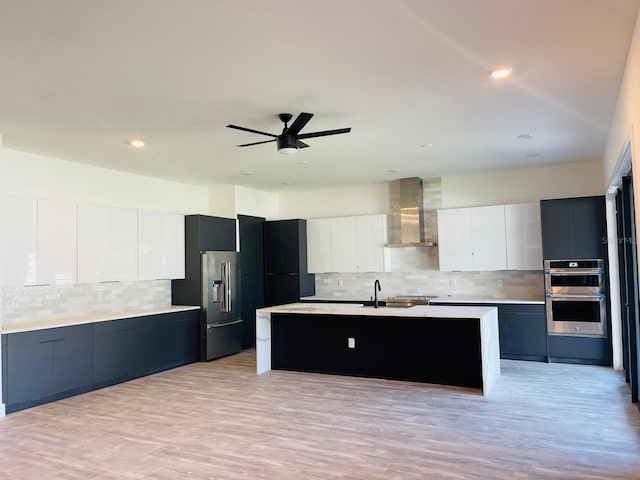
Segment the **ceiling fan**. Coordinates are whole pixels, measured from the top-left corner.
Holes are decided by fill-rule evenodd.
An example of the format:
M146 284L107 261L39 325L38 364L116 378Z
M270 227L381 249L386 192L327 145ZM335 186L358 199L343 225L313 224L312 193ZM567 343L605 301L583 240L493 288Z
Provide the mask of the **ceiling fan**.
M300 132L313 116L313 114L302 112L298 116L289 127L288 123L292 118L291 113L279 113L278 118L285 124L282 133L278 135L238 126L234 125L228 125L226 127L272 137L274 139L238 145L238 147L244 147L273 142L277 143L278 152L285 154L291 154L296 153L298 149L310 146L299 140L310 138L347 133L351 132L351 128L347 128L314 132L301 134Z

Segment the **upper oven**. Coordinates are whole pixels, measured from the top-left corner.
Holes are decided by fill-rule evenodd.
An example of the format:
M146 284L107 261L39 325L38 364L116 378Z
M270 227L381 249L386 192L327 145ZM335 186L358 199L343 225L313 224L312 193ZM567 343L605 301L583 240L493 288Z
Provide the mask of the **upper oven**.
M545 260L545 293L555 295L599 295L604 293L605 288L603 260L599 259L593 260Z

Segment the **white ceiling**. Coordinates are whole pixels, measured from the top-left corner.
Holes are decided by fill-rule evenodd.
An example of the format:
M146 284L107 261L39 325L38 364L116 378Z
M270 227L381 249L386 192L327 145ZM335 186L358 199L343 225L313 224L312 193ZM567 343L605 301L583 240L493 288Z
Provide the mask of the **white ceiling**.
M483 170L598 159L602 157L640 0L121 0L99 1L65 0L2 1L0 17L0 129L5 147L104 167L194 184L231 183L270 191L372 183L413 176L425 177ZM282 127L276 113L314 112L315 116L301 133L352 126L350 134L306 140L312 146L292 156L279 155L273 143L244 148L234 146L269 138L224 127L230 123L278 134ZM500 63L514 66L514 77L501 81L491 80L486 71ZM145 151L135 151L126 143L137 136L149 143ZM535 134L527 141L516 137L523 133Z

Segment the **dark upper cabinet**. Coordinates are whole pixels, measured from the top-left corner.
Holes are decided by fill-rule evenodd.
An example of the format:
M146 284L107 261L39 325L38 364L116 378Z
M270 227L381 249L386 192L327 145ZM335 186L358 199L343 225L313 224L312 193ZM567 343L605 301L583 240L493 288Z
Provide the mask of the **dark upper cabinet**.
M242 336L242 348L249 348L254 347L256 334L255 323L255 313L256 309L264 307L264 283L265 279L264 272L265 265L264 250L265 218L239 215L240 257L242 281L241 304L241 309L243 313Z
M543 252L544 259L571 259L606 258L606 224L605 201L604 196L546 200L541 200L541 217Z
M236 251L236 220L232 219L202 215L186 215L185 220L185 280L172 280L172 304L177 305L200 305L201 289L200 253L204 251Z
M296 219L291 220L271 221L265 222L265 272L268 274L274 274L307 273L307 253L306 220Z
M292 220L271 221L265 222L264 231L264 249L265 267L264 302L266 306L271 306L299 301L300 297L312 295L315 293L315 275L307 273L307 247L306 220L294 219Z

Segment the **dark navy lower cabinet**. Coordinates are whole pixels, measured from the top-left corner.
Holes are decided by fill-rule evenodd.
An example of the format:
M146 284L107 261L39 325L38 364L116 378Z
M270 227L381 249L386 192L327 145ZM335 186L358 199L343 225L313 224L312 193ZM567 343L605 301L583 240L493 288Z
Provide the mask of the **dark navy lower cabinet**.
M7 335L3 335L3 346L6 350L5 361L3 365L3 375L6 379L4 398L8 411L18 410L57 399L61 393L81 391L92 383L92 325L73 326L40 330Z
M9 413L49 402L196 361L199 354L199 310L192 310L87 324L2 335L3 357L3 400Z
M610 338L604 337L587 337L555 335L548 335L550 362L565 363L570 363L608 366L612 365L612 348Z

